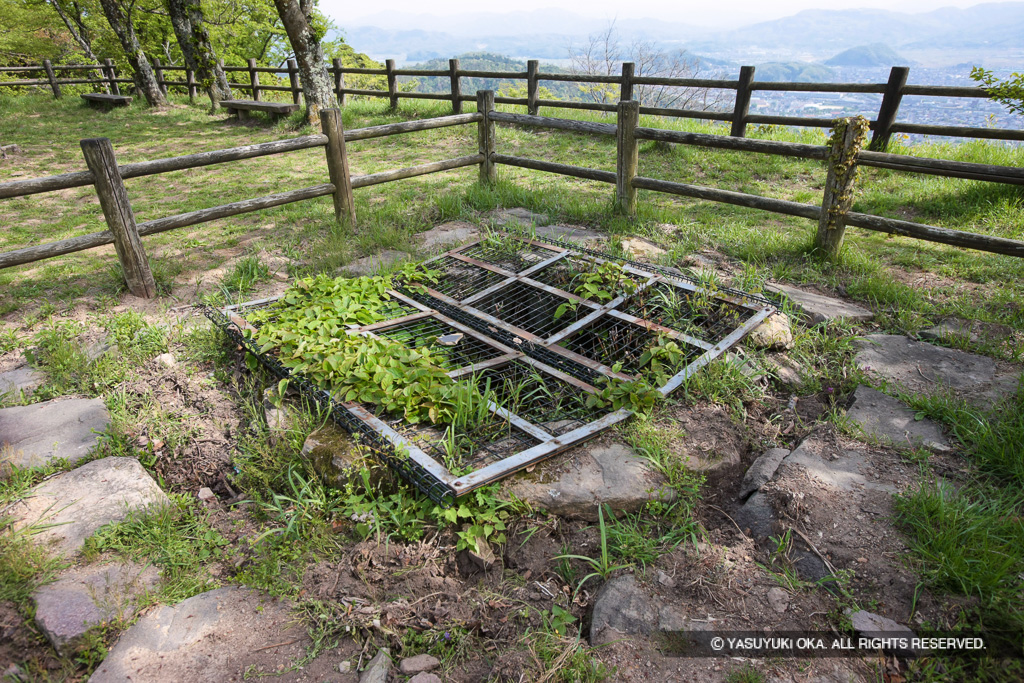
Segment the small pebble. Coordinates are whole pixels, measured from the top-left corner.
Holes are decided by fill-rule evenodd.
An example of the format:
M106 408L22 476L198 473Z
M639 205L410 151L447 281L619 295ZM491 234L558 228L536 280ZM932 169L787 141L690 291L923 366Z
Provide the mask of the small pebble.
M859 563L864 564L868 563L868 559L863 557L861 557L856 560Z

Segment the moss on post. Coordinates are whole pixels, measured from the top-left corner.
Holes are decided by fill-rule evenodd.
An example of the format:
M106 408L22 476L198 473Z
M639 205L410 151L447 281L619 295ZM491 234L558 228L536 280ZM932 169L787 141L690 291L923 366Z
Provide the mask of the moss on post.
M822 208L816 240L816 248L824 255L830 258L837 257L841 249L845 233L846 216L852 204L857 159L867 137L869 122L862 116L834 120L829 144L831 149L828 161L828 173L824 189Z

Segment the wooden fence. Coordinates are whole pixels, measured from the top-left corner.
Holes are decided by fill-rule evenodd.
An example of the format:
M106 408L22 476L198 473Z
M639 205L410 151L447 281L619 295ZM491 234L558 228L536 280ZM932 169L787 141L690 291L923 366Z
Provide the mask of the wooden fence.
M1024 141L1024 130L901 123L897 119L902 99L907 96L970 98L989 98L987 91L979 87L908 85L909 67L892 67L887 83L812 83L755 81L755 66L743 66L736 80L649 77L635 75L634 63L622 63L620 75L555 74L539 72L539 60L529 60L526 72L496 72L461 69L459 59L450 59L448 70L397 69L394 60L386 60L384 69L344 67L337 58L328 69L334 81L334 90L341 106L345 105L347 96L387 97L392 109L397 109L400 99L424 99L450 101L455 114L462 113L462 103L475 100L475 96L462 94L461 78L485 78L526 81L527 98L496 97L496 103L526 106L528 115L538 115L540 107L616 112L617 103L548 100L539 98L540 82L555 81L619 86L619 102L633 100L635 87L645 85L735 91L733 111L718 111L641 106L640 114L728 122L731 137L744 137L749 124L829 128L833 119L749 114L751 95L759 91L846 93L874 93L883 95L878 112L870 122L873 135L870 148L876 151L885 150L893 134L916 134L1017 141ZM259 101L262 92L288 92L294 104L302 101L300 78L295 60L288 60L285 68L259 67L251 58L247 66L223 66L233 87L249 94L252 99ZM25 72L46 73L43 79L0 82L0 86L31 85L50 86L55 97L60 97L60 85L74 83L102 83L116 93L120 83L132 83L131 79L117 79L112 61L106 60L104 65L53 66L47 61L42 66L0 68L0 73ZM193 99L198 92L193 71L183 66L162 65L157 58L153 63L158 82L165 93L168 87L183 87ZM399 77L437 77L449 79L449 92L427 93L402 91L399 87ZM346 88L345 74L385 76L387 90ZM102 73L103 79L57 79L55 73L62 70L94 70ZM288 86L260 84L260 73L288 77ZM167 80L167 72L183 72L185 80ZM238 81L238 74L246 74L246 82Z
M118 166L109 139L85 140L81 143L88 170L51 177L0 183L0 199L94 184L109 230L0 254L0 269L114 243L130 289L136 296L155 296L155 286L139 237L321 196L332 195L338 220L355 221L352 189L478 164L481 183L496 180L496 166L501 164L613 184L617 208L628 215L635 215L638 189L724 203L819 221L819 231L838 230L828 241L829 250L838 251L845 225L1016 257L1024 257L1024 242L848 211L853 191L827 191L835 174L834 159L853 157L854 164L895 170L1024 186L1024 169L863 151L857 154L848 137L830 147L673 131L639 126L639 117L644 108L636 100L618 103L616 124L587 122L495 111L494 91L479 91L476 98L478 112L343 131L339 109L328 109L321 114L323 134ZM324 147L331 182L136 224L122 181L126 179L312 148ZM639 140L651 140L713 148L821 160L829 164L829 177L821 206L713 188L637 176ZM344 145L348 142L477 122L478 154L351 178ZM496 148L495 125L501 123L616 137L616 171L612 172L499 153Z

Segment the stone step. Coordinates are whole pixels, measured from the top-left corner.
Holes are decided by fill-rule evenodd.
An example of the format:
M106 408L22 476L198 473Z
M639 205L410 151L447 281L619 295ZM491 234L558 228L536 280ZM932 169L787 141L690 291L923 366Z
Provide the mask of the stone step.
M100 433L106 430L110 422L110 416L101 398L86 399L55 400L42 403L0 409L0 446L6 454L3 458L6 464L21 467L41 466L58 459L66 459L73 464L89 455L100 439Z

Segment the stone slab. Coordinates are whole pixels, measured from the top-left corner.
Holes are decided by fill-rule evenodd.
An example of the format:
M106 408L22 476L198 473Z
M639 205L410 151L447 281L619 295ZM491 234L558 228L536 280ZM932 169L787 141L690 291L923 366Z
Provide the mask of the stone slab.
M537 226L535 232L538 237L542 237L562 240L585 244L591 242L603 241L607 240L607 235L603 233L581 226L557 224L558 225Z
M922 342L904 336L877 334L857 340L858 351L854 360L859 368L889 382L893 382L911 391L929 394L944 390L950 390L974 399L980 404L989 405L1016 390L1019 375L1002 371L992 358Z
M379 253L360 258L345 266L340 267L337 271L339 275L352 278L375 275L396 263L411 259L411 255L405 252L394 250L385 250Z
M645 259L649 260L656 259L662 255L667 254L666 250L646 239L635 237L623 239L621 243L623 250L634 258Z
M6 394L14 396L20 394L30 394L45 382L46 378L44 374L26 365L4 372L0 373L0 398Z
M209 591L189 598L175 605L156 608L143 615L134 625L122 634L103 662L89 679L90 683L120 683L124 681L180 681L203 682L240 681L250 665L264 664L269 654L282 665L300 657L308 641L303 626L296 622L288 604L244 587L232 586Z
M751 536L758 540L765 538L774 533L774 527L777 516L768 498L764 493L757 491L750 496L742 507L737 510L734 516L736 523L743 529L748 529Z
M136 459L125 457L110 457L91 462L39 484L10 511L16 528L33 527L36 542L50 544L54 551L63 554L77 553L87 538L103 525L122 520L132 511L169 503L168 498Z
M477 225L463 221L454 221L438 225L426 231L416 234L414 238L421 248L429 252L444 251L480 238L480 229Z
M389 648L381 648L360 675L359 679L359 683L387 683L393 663Z
M778 283L770 283L765 287L769 291L785 295L793 304L796 308L806 315L812 324L818 324L829 321L838 320L861 322L871 320L874 316L873 312L858 305L841 300Z
M497 209L491 212L488 217L491 224L497 226L503 227L508 226L541 226L546 225L550 222L548 215L533 212L521 207L516 207L507 209Z
M897 399L868 387L861 385L854 391L853 400L847 411L847 417L869 436L883 442L898 446L909 447L917 447L922 446L940 452L949 452L951 447L938 424L928 418L916 419L916 412Z
M598 591L596 595L591 619L590 642L594 646L618 639L625 635L645 635L657 630L659 623L659 611L654 605L650 597L637 585L634 575L626 574L607 581Z
M554 461L538 465L538 472L531 474L520 474L509 484L509 491L532 505L562 516L593 521L598 520L597 505L606 503L615 511L633 512L652 500L672 501L675 497L675 491L665 486L661 475L651 468L647 460L637 455L625 444L613 443L612 445L578 449L576 458L553 468Z
M804 439L794 451L784 458L782 466L798 465L804 469L808 476L827 487L845 491L851 491L858 487L896 493L895 487L889 484L872 481L865 476L864 471L867 467L867 457L862 453L855 450L836 451L813 435Z
M97 398L53 401L22 406L0 409L0 445L7 454L8 463L20 467L41 466L53 460L64 458L73 463L87 456L98 443L100 436L97 432L102 432L109 426L110 416L102 400Z
M71 656L81 644L83 636L92 628L118 618L130 619L134 615L139 599L155 588L159 579L159 571L154 567L130 563L126 564L103 564L74 567L60 575L54 583L39 588L32 596L35 606L35 623L61 656Z
M775 472L785 457L791 453L788 449L778 448L772 448L761 455L753 462L744 475L740 487L739 498L743 499L758 490L772 479Z

